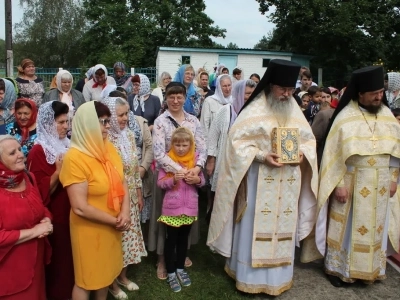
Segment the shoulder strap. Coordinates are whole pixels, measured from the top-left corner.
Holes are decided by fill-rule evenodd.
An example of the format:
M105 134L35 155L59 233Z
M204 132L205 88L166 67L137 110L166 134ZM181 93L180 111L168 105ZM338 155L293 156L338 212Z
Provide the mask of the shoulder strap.
M175 129L176 128L182 127L170 116L168 116L168 117L173 125L174 125Z

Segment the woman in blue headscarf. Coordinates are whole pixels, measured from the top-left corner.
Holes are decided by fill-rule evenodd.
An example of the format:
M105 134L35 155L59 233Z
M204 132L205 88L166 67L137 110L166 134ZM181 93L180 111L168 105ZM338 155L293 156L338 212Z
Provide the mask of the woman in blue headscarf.
M4 120L4 123L8 123L11 116L12 118L13 114L13 110L14 104L17 98L17 94L16 94L14 86L12 82L6 79L0 79L0 120Z
M186 94L186 100L183 107L186 112L200 118L201 109L202 103L201 99L202 99L201 95L197 92L193 82L195 74L194 69L190 64L186 64L181 66L175 76L174 81L182 83L186 88L187 93Z

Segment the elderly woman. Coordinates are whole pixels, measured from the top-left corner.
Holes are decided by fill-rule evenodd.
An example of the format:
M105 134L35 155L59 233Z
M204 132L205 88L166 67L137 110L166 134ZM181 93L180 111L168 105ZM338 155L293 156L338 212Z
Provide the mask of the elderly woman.
M34 101L38 107L42 102L42 98L45 92L44 84L43 79L36 76L35 73L35 66L33 61L29 59L24 59L18 67L17 66L18 72L18 76L16 79L19 91L18 98L28 98L34 100Z
M151 95L150 82L147 76L142 74L137 74L132 77L133 89L133 94L128 96L128 102L133 113L138 116L145 118L148 122L149 127L152 132L154 121L158 116L161 108L160 100L157 96Z
M208 136L209 129L217 112L218 112L220 108L227 104L231 104L232 100L231 92L232 90L232 82L230 76L225 74L218 76L216 83L216 89L214 94L206 98L203 103L200 122L203 128L207 140Z
M171 75L167 72L162 72L162 73L159 79L157 88L156 88L152 91L152 95L157 96L160 100L161 104L163 103L165 94L165 90L166 86L170 83L172 79Z
M82 105L75 114L72 126L73 135L71 141L71 147L65 155L59 178L60 182L67 191L71 206L70 221L70 231L75 277L75 283L72 293L72 300L89 300L90 291L94 291L97 300L106 300L108 288L121 272L123 263L121 232L130 229L130 202L127 184L124 178L122 161L116 149L108 139L111 113L107 106L97 101L91 101Z
M84 98L82 93L72 88L73 81L73 77L71 73L66 70L60 70L56 76L56 88L49 91L44 95L43 99L43 103L50 101L57 100L62 102L68 105L69 109L70 116L73 116L75 110L79 108L79 106L86 102Z
M84 86L89 80L93 78L94 71L94 67L90 67L85 74L85 77L81 79L79 79L75 87L75 91L76 90L82 93L83 91Z
M188 113L183 109L186 99L186 89L184 85L178 82L172 82L167 86L166 93L166 98L168 109L155 120L153 132L153 144L154 158L157 164L157 169L161 166L167 172L175 173L182 170L182 167L171 159L167 154L170 148L172 132L178 127L183 126L191 130L195 138L196 150L198 154L196 165L193 169L187 170L185 176L185 180L190 181L192 177L197 176L203 167L206 160L206 145L202 129L199 120L194 116ZM155 186L153 197L153 204L150 222L149 242L148 247L149 251L157 250L158 258L158 264L157 275L159 279L166 279L167 275L165 267L164 254L164 250L165 228L164 224L157 221L161 214L163 195L160 189ZM195 222L192 227L190 240L192 244L197 243L198 237L198 222ZM191 262L188 258L184 266L190 266ZM157 173L154 178L157 178Z
M101 100L101 93L104 88L108 85L116 85L114 78L108 76L108 72L106 67L101 64L97 64L93 69L93 77L85 83L82 93L86 101L97 100Z
M123 162L125 179L127 181L130 200L130 212L131 224L129 229L122 234L123 268L110 291L111 294L117 299L128 299L127 295L118 287L118 283L130 291L137 290L138 286L127 278L127 273L128 265L141 263L141 257L147 256L140 225L140 212L143 208L142 191L141 192L142 182L140 176L139 165L134 133L128 127L128 117L130 110L127 101L118 97L107 97L102 102L107 105L111 112L111 118L109 134L109 139L115 146Z
M14 104L17 98L14 87L12 82L7 79L3 78L5 79L0 79L0 121L2 120L6 123L8 123L9 119L13 117L13 114Z
M199 118L200 117L202 101L201 102L202 96L197 92L193 82L195 74L194 69L191 65L186 64L181 66L175 76L174 82L179 82L185 86L186 90L186 97L185 102L183 107L186 112Z
M50 214L43 204L33 176L25 171L24 156L20 145L16 139L9 135L0 135L0 142L0 259L0 299L15 300L41 300L46 299L44 273L45 264L49 262L51 250L46 237L53 229L50 218Z
M208 142L208 156L206 168L207 174L209 176L213 175L211 179L211 191L215 192L216 190L220 165L221 158L225 152L226 148L225 147L229 129L236 119L242 107L249 98L257 85L253 80L250 79L246 80L238 80L232 92L232 104L228 104L224 106L216 113L209 129Z
M130 75L126 74L126 68L124 63L120 62L116 62L113 67L114 72L113 77L116 83L117 87L121 87L128 93L126 94L131 94L133 88Z
M388 75L388 90L387 88L386 94L390 108L399 108L400 106L400 73L396 72L390 72L386 75Z
M15 122L7 124L6 129L7 134L14 136L19 142L21 144L22 150L26 158L35 141L37 135L36 131L37 111L38 113L36 104L32 99L21 98L16 101L15 100L14 109Z
M53 300L64 300L71 299L74 282L74 276L69 224L69 216L71 208L66 190L62 186L59 181L59 176L63 160L63 156L69 148L70 143L67 137L67 131L69 127L68 105L59 101L51 101L41 105L38 115L37 138L33 147L29 153L27 160L27 165L29 169L35 176L37 183L44 205L49 209L53 216L54 233L48 237L52 248L51 262L46 269L46 280L47 298Z

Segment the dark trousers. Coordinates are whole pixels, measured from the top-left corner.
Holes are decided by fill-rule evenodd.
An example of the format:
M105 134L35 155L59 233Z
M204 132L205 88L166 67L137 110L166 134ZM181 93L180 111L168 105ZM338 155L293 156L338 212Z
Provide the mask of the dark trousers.
M184 265L187 253L188 238L190 231L192 225L184 225L180 227L174 227L166 225L166 236L164 248L164 252L166 265L167 273L172 273L176 272L176 269L184 269ZM176 254L176 263L175 260L175 252Z

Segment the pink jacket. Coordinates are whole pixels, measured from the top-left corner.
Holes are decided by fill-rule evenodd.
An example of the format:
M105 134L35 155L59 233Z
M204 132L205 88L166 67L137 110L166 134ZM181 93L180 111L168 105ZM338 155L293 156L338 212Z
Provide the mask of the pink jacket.
M204 176L201 171L199 175L201 182L196 185L191 185L187 184L183 179L174 184L174 177L166 177L167 173L160 167L157 184L161 189L165 190L162 209L162 215L169 216L179 216L183 214L189 216L198 216L198 193L197 188L203 186L205 182Z

